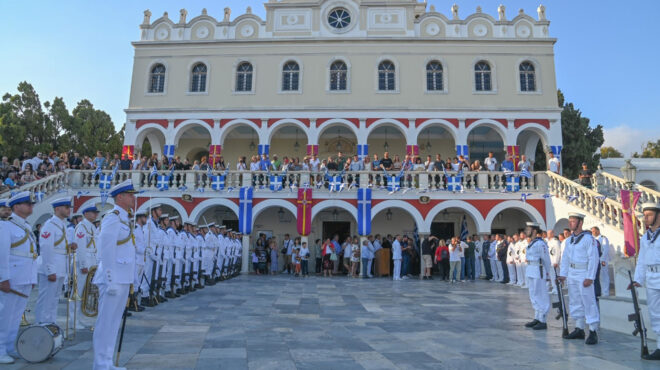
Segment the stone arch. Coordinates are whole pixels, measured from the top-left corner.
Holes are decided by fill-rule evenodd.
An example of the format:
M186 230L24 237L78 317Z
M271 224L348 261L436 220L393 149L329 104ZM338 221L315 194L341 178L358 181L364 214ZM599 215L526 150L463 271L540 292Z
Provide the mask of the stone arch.
M367 139L370 134L376 129L382 126L394 127L396 129L402 134L408 142L408 137L407 133L409 129L399 121L394 119L384 118L385 119L380 119L372 123L367 129L366 136L367 134Z
M421 135L424 130L430 127L440 127L450 133L454 141L458 143L458 130L453 124L446 120L442 119L431 119L424 121L421 125L417 127L415 133L416 139L419 139L419 135Z
M188 217L188 213L184 207L178 202L172 198L151 198L146 201L139 207L137 211L145 211L149 215L149 207L153 204L159 204L166 205L170 206L176 210L182 218L182 221L187 221L182 217Z
M515 135L515 143L520 146L521 153L527 156L530 161L534 160L538 143L540 141L544 149L549 146L548 131L545 127L537 123L528 123L516 130Z
M206 212L210 208L217 206L223 206L231 210L235 214L238 220L239 214L239 206L235 203L226 198L210 198L212 199L207 199L196 205L190 215L189 219L196 223L199 222L198 218Z
M341 200L324 200L315 204L312 208L312 219L318 214L322 211L329 208L339 208L344 210L348 212L354 219L357 223L357 208L351 204L345 201Z
M356 139L360 142L360 136L359 129L351 122L345 119L334 118L326 121L319 125L317 129L317 135L316 139L317 143L323 133L332 128L337 126L346 128L355 135Z
M445 209L454 208L458 208L464 210L466 214L470 215L477 227L477 233L488 233L490 228L486 223L480 211L470 203L459 200L447 200L435 205L428 213L425 220L426 227L430 230L433 221L437 215Z
M268 199L263 201L262 201L253 206L252 213L252 224L254 224L258 216L264 211L269 208L274 207L280 207L286 209L291 212L295 216L297 213L297 207L292 203L286 200L282 199Z
M304 124L304 123L297 119L280 119L272 124L268 129L269 132L268 137L268 143L271 143L274 135L279 128L286 126L294 126L300 129L304 134L307 138L307 141L310 142L309 132L310 128Z
M504 144L507 145L507 137L506 130L500 122L490 119L480 119L470 124L465 133L467 139L469 135L475 128L483 126L489 127L499 134Z
M419 232L428 232L430 229L420 212L410 203L406 202L402 200L386 200L377 204L372 207L372 221L378 213L388 208L398 208L403 210L407 212L413 219L418 228Z
M537 209L525 202L517 200L508 200L500 203L493 207L488 214L485 220L486 227L490 228L495 218L501 211L512 208L516 209L521 211L531 218L531 219L539 224L543 230L546 230L546 224L543 216Z
M148 123L139 128L133 144L137 151L138 147L141 150L144 145L144 142L148 140L151 147L152 153L161 154L163 150L164 146L167 142L168 134L166 129L162 125L155 123Z
M230 121L223 126L221 130L221 134L219 140L219 145L223 145L226 139L228 134L235 128L241 126L248 127L254 130L256 134L256 137L258 137L261 129L257 124L250 120L244 119L235 119Z
M194 119L190 119L182 122L174 129L174 142L178 144L181 137L189 128L194 127L201 127L205 129L208 133L212 144L215 142L212 129L209 124L201 120Z

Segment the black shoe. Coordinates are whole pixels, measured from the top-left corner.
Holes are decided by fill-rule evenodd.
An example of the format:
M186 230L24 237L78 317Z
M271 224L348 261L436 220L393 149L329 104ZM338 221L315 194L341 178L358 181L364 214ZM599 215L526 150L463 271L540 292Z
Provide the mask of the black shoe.
M168 292L165 293L165 297L168 298L175 298L174 294L172 294L172 293L168 291Z
M542 322L540 322L531 328L534 330L547 330L547 324Z
M131 317L132 315L132 313L130 312L126 312L126 317Z
M528 328L532 328L538 324L539 323L541 323L536 319L534 319L534 320L525 324L524 326Z
M176 289L176 294L180 296L181 295L185 294L182 289Z
M429 281L430 280L433 280L433 277L432 276L428 276Z
M140 305L138 305L137 310L137 312L141 312L145 310L146 308L144 306Z
M590 345L594 345L598 343L598 336L596 331L589 330L589 335L585 342L585 344Z
M574 331L569 334L565 339L585 339L585 334L584 330L579 328L575 328Z
M656 361L660 361L660 349L656 349L653 353L646 355L642 356L643 359L648 360Z
M202 289L203 287L202 285L198 283L199 284L197 284L193 287L196 289Z
M144 297L142 298L141 299L140 304L143 306L149 307L153 307L153 305L150 301L148 297Z
M169 300L167 299L163 296L162 295L158 297L159 302L164 303L162 302L166 302Z

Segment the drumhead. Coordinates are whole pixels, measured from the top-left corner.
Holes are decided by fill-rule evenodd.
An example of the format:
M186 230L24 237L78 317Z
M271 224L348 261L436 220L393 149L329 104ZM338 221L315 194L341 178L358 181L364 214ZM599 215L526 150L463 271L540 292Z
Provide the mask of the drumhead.
M16 344L16 349L19 355L29 362L42 362L50 357L55 345L55 336L52 331L48 328L48 325L34 325L27 328L19 334Z

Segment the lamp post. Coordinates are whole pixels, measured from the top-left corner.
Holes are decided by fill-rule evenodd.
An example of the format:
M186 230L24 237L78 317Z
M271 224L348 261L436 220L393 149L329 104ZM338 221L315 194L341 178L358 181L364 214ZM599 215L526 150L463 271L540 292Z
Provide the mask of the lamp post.
M636 177L637 167L632 164L630 159L626 159L624 166L620 169L626 182L625 181L625 185L628 190L632 190L635 184Z

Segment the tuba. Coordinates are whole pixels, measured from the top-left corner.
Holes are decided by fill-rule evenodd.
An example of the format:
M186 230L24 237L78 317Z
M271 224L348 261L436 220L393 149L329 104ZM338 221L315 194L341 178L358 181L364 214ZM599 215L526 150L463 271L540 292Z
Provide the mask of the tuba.
M92 266L89 270L87 276L81 299L81 311L85 316L90 317L96 317L98 313L99 292L98 287L94 284L92 282L98 266Z

